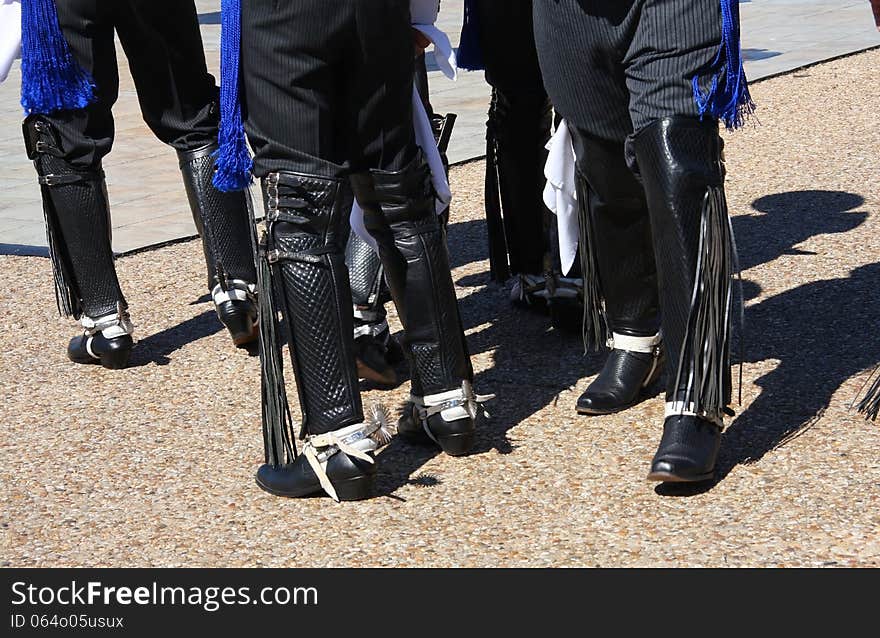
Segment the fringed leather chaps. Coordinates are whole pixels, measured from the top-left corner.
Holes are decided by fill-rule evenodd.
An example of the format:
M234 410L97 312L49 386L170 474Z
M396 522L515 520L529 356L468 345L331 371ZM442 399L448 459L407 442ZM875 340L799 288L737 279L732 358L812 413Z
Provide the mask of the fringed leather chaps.
M270 173L262 182L266 206L266 231L260 243L259 286L264 427L267 463L275 466L290 462L296 453L292 443L289 412L285 395L278 318L280 312L287 329L291 356L303 419L301 436L324 434L364 420L352 346L351 292L344 260L344 249L352 200L346 181L290 172Z
M545 254L549 241L549 229L545 217L552 214L544 206L542 195L544 181L543 172L547 156L546 146L550 135L552 119L552 108L545 94L520 96L512 101L501 92L493 89L487 125L487 169L485 189L491 275L493 281L504 282L513 274L541 274L545 268Z
M721 140L716 122L684 117L673 117L656 121L636 133L632 139L632 148L647 197L650 212L661 295L662 331L667 350L667 402L673 404L675 413L694 413L719 425L731 398L730 346L733 305L732 280L737 268L735 246L723 187L724 175Z
M642 188L626 164L623 144L600 140L581 131L573 130L573 138L578 164L578 196L580 204L581 228L580 252L585 283L586 296L589 302L585 309L585 340L595 350L604 345L608 330L620 334L645 337L656 335L659 323L657 279L648 209Z

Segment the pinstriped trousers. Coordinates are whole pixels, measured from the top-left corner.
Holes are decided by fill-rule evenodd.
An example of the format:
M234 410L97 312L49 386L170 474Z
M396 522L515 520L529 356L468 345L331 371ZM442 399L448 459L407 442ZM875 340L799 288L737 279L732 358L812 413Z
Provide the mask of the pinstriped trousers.
M673 116L698 116L690 81L715 57L721 42L720 3L716 0L534 0L535 33L544 82L555 108L571 125L604 141L620 141L655 120Z
M691 84L717 55L721 42L721 17L719 0L534 0L536 41L545 85L557 111L568 121L574 137L579 172L587 184L585 201L582 205L582 223L591 228L608 323L613 331L638 336L655 334L659 311L667 357L667 399L679 396L675 381L679 357L683 348L693 287L702 200L670 178L654 190L650 201L643 186L630 169L636 169L631 137L655 122L668 118L696 119L699 115ZM718 158L698 140L688 152L688 183L701 184L717 172ZM642 173L666 175L677 166L667 166L661 149L656 149L657 166L643 167ZM706 141L710 135L693 138ZM652 157L650 151L639 156Z

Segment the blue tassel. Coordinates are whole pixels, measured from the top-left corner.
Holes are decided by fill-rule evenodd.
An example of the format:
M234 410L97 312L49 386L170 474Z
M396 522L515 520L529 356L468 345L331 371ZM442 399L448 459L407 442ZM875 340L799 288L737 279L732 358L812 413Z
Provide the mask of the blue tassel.
M457 64L459 68L473 71L486 69L480 44L480 31L479 16L475 4L475 0L465 0L464 22L457 54Z
M26 115L37 114L50 114L60 111L83 109L95 100L94 82L91 76L77 63L61 30L55 5L53 0L23 0L21 9L22 59L21 69L22 73L21 102Z
M750 95L741 55L739 0L721 0L722 32L722 43L716 56L708 68L711 79L707 92L701 89L700 75L693 78L693 88L694 96L701 117L709 116L722 121L730 131L743 126L748 115L752 114L756 107Z
M225 192L243 190L251 184L253 164L247 145L239 96L240 83L241 11L241 0L222 0L221 9L221 73L220 106L221 115L218 144L220 148L214 153L216 168L213 183L218 190Z

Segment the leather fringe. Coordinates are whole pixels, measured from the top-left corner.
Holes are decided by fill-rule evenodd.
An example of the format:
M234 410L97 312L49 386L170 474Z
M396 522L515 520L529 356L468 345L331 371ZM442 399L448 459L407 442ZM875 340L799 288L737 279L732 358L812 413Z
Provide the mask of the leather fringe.
M56 305L60 314L78 319L83 315L79 297L72 285L73 279L67 267L67 257L60 231L55 220L56 214L52 200L52 195L48 186L42 186L43 208L50 261L52 266L55 290Z
M583 284L583 309L582 335L585 351L599 351L607 342L610 334L604 309L604 300L601 287L596 250L592 240L595 235L592 226L592 218L589 207L589 186L585 177L578 173L576 183L580 213L579 236L579 254Z
M497 107L497 93L493 90L489 116L487 124L487 137L485 195L485 206L489 247L490 273L491 280L500 283L506 282L511 276L507 243L500 188L500 176L498 170L498 147L496 135L494 129L494 112Z
M732 282L738 269L735 242L723 186L710 186L705 197L702 211L695 281L684 342L677 369L675 387L680 392L685 387L684 395L678 395L677 400L691 405L694 412L716 422L721 422L730 399L730 353L732 328L733 294ZM740 395L742 369L740 361Z
M251 240L257 260L257 275L259 326L259 350L261 374L262 425L266 463L276 467L293 461L298 455L292 432L292 419L284 379L282 348L278 339L278 317L275 305L275 295L273 271L268 259L268 252L271 248L271 221L266 220L267 229L264 233L262 239L258 241L253 203L249 191L245 192L251 228Z

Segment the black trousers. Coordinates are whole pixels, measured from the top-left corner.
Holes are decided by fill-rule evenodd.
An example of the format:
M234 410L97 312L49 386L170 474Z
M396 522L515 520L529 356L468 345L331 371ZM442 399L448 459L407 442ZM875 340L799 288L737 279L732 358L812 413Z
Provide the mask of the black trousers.
M114 136L114 125L111 109L118 96L119 81L114 36L115 30L128 59L145 122L160 140L180 151L194 150L216 140L218 122L217 91L214 79L207 70L194 0L58 0L56 4L60 25L75 58L83 68L93 75L96 85L96 101L86 109L59 113L48 117L60 135L60 144L66 161L83 168L95 167L111 149Z
M242 31L246 35L242 47L246 127L254 155L254 174L260 178L274 171L292 170L327 177L337 177L367 169L400 170L417 154L412 125L413 42L410 34L408 0L335 0L284 2L273 0L249 0L243 8Z
M476 0L480 27L479 40L486 70L486 79L493 89L488 123L487 202L493 277L503 281L510 274L541 274L545 269L545 255L550 233L545 227L549 213L543 204L542 193L545 182L543 172L552 123L550 102L544 86L533 34L532 0ZM500 205L500 214L492 209L494 200Z

